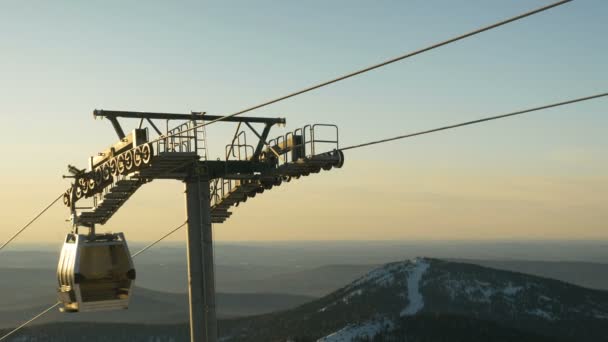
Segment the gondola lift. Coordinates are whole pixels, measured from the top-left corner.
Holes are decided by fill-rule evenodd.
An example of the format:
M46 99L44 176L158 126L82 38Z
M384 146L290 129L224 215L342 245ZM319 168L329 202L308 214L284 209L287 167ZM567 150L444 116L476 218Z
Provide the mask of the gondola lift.
M126 240L123 233L114 233L96 234L93 227L88 234L79 234L77 229L67 235L62 247L57 270L58 286L58 299L61 303L60 312L83 312L127 309L136 274Z

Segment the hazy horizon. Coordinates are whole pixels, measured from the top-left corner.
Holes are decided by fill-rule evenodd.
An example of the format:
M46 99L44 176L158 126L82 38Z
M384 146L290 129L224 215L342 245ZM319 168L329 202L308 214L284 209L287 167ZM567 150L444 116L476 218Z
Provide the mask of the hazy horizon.
M517 260L608 263L608 241L488 241L464 241L459 241L277 241L229 242L223 241L214 243L215 261L216 265L237 264L274 265L298 267L304 265L316 267L326 264L379 264L419 257L430 257L447 259ZM61 244L16 244L4 251L4 267L37 266L43 260L46 267L54 268ZM184 264L186 255L186 242L161 242L136 261L140 264L156 263L163 264L174 262ZM147 242L128 241L132 254L147 245ZM20 257L21 253L28 253L27 261Z

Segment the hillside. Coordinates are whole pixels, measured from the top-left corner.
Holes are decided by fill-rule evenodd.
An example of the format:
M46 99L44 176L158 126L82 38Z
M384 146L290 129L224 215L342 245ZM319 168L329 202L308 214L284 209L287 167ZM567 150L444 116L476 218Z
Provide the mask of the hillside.
M187 294L179 294L155 291L143 288L135 288L133 297L128 310L114 312L108 316L107 312L70 314L53 311L36 323L65 322L131 323L148 324L165 324L182 323L188 321L188 301ZM292 308L315 299L312 297L295 295L271 293L241 294L237 293L217 293L218 317L223 318L256 315ZM0 309L0 328L14 326L28 319L53 303L55 296L31 297L28 306L23 304L17 308L2 305Z
M538 336L575 341L607 341L606 328L608 324L608 292L587 289L562 282L523 274L492 269L470 264L451 262L433 259L414 259L416 260L388 264L374 270L343 288L323 298L289 311L244 319L229 320L224 330L226 341L284 341L289 338L300 341L347 341L356 336L371 338L378 334L388 341L410 331L412 340L424 340L427 331L435 331L434 324L449 328L452 318L457 316L472 333L486 330L488 336L518 336L522 339ZM444 336L451 336L451 331L468 336L464 330L454 327L443 332Z
M486 267L523 273L559 280L585 287L604 290L608 290L608 263L564 261L543 261L521 260L491 260L469 259L455 259L454 261L474 264Z

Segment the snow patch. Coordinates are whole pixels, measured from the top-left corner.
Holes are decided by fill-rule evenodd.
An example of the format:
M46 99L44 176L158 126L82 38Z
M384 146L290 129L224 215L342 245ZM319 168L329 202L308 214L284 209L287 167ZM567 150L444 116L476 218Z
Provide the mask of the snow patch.
M401 263L395 263L393 264L389 264L383 267L373 270L367 274L357 280L350 285L349 288L355 287L365 283L372 282L378 285L382 286L386 286L392 284L394 280L394 276L393 273L402 267Z
M345 303L349 303L351 298L356 297L354 296L359 296L363 294L363 290L362 289L358 289L348 294L342 298L342 301Z
M608 314L603 312L597 311L599 310L594 309L592 314L594 318L601 319L608 319Z
M551 321L555 320L555 317L549 313L541 309L537 308L537 309L527 311L529 314L537 316L547 320L551 320Z
M360 296L364 293L363 289L359 289L349 293L343 297L339 300L328 305L318 310L317 312L324 312L331 307L339 303L340 302L342 302L346 304L350 303L350 301L353 297Z
M459 296L464 295L469 300L473 302L484 303L491 303L494 296L498 295L502 295L504 299L512 300L522 291L526 288L523 286L515 286L510 282L505 285L501 286L494 285L490 283L473 279L462 279L458 280L454 279L449 279L445 281L445 286L452 300Z
M513 286L512 283L509 282L509 283L506 287L502 289L502 293L508 296L513 296L523 290L523 287L521 286Z
M381 320L371 321L361 324L350 324L338 331L317 340L317 342L349 342L356 338L373 338L377 334L384 330L389 330L394 327L394 323L385 318Z
M408 299L409 302L405 309L402 310L400 314L402 316L408 316L413 315L419 312L424 306L424 299L420 291L420 284L422 277L426 272L430 266L428 262L423 259L414 259L413 262L413 267L410 271L408 275L407 283Z

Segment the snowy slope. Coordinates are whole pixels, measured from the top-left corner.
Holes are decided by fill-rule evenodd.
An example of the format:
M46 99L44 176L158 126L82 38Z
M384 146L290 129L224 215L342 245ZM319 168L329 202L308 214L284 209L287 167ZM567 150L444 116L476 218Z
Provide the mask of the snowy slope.
M233 341L312 341L325 342L350 341L362 338L372 340L376 337L395 335L398 342L420 323L419 329L431 329L431 321L449 325L454 319L443 320L442 317L458 317L473 328L468 330L456 325L449 328L461 329L460 333L475 332L475 326L483 326L480 331L498 332L527 339L526 334L533 334L533 340L539 336L576 336L580 340L593 341L596 336L604 336L608 325L608 292L587 289L558 281L512 272L496 270L475 265L425 258L417 258L400 262L391 263L375 269L332 294L293 310L233 324L231 335L240 337Z

